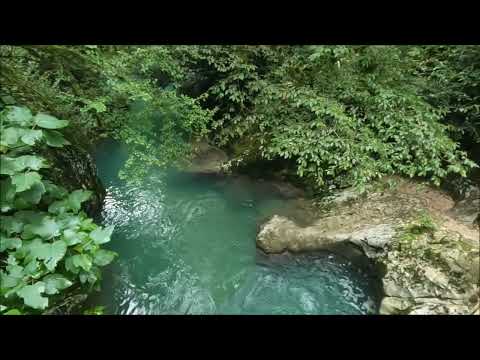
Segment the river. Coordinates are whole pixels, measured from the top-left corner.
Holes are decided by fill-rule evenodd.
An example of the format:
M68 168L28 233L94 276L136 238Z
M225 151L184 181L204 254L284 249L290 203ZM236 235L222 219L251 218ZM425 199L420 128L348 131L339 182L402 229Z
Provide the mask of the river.
M172 170L154 170L139 183L130 184L119 179L117 173L128 155L125 147L113 141L106 141L98 146L95 155L99 176L108 191L100 221L105 225L114 225L115 229L108 247L118 253L119 257L103 273L102 289L93 299L93 304L106 306L106 314L368 314L376 311L376 302L372 282L368 274L341 257L330 253L321 253L305 255L267 257L255 247L255 238L259 221L265 214L281 206L283 201L277 194L259 189L254 181L240 183L233 178L220 180L215 178L190 175Z

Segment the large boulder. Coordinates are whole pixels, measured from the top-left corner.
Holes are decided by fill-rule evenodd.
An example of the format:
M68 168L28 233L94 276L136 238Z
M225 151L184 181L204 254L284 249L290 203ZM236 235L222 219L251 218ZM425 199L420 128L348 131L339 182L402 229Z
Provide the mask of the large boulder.
M384 295L380 308L380 314L465 314L478 313L479 295L479 228L466 224L451 215L456 203L445 193L411 181L397 179L398 185L395 189L384 188L372 192L367 196L353 196L353 191L334 197L329 211L325 212L307 226L302 226L288 217L275 215L262 225L257 236L257 246L267 253L297 252L321 250L339 251L348 256L347 248L355 248L374 263L381 278Z

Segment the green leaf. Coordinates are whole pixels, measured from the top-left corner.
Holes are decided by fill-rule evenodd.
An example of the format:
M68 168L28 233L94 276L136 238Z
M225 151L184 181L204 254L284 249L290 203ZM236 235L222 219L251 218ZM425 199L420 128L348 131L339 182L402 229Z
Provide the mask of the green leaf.
M18 168L18 163L16 158L12 158L5 156L1 155L3 156L0 156L0 174L5 175L12 175L19 171Z
M101 100L93 101L88 100L84 100L84 103L87 105L80 110L82 112L86 112L90 110L90 109L94 109L97 113L101 113L106 111L107 110L106 106Z
M49 130L51 131L44 131L44 136L46 141L49 146L56 147L62 147L65 145L70 145L70 142L64 138L62 134L60 132L53 130Z
M21 210L23 211L18 211L13 215L16 220L28 224L40 223L47 215L47 213L39 211L27 210Z
M81 207L81 203L82 203L90 198L92 194L92 192L87 190L76 190L69 194L68 199L68 203L71 209L78 211Z
M59 293L59 290L64 290L74 284L69 280L63 276L59 274L52 274L44 277L42 280L45 284L45 290L46 294L51 295L53 295Z
M66 254L67 246L64 241L57 241L50 245L49 246L48 253L48 257L44 259L46 260L45 264L48 270L52 271L56 268L58 261L62 259L65 255Z
M95 306L95 307L88 309L83 312L84 315L103 315L105 310L105 306Z
M22 248L18 251L17 251L16 255L20 258L25 258L25 262L29 262L37 259L44 251L44 244L41 239L37 238L34 239L30 241L24 240Z
M42 282L38 282L32 285L25 286L15 293L24 300L24 304L35 309L45 309L48 305L48 298L40 296L45 292L45 284Z
M15 187L12 183L10 178L6 178L8 179L0 180L0 208L1 212L6 212L12 209L13 207L13 202L12 204L15 194Z
M67 246L72 246L83 242L88 238L88 234L84 232L78 232L70 229L66 229L63 233L63 238Z
M56 129L63 128L67 126L68 126L68 121L64 120L60 120L50 115L42 113L38 113L34 118L34 123L38 126L42 128L51 129Z
M0 145L4 146L15 145L16 145L21 135L21 130L23 129L8 127L10 128L2 128L2 130L0 134Z
M66 212L71 210L77 213L81 208L81 203L89 199L93 192L86 190L76 190L68 195L67 199L56 201L51 204L48 209L49 212L55 214L62 214Z
M0 235L0 252L2 252L8 249L17 249L21 247L22 246L22 242L20 238L14 237L16 238L10 238L4 237Z
M39 169L47 167L44 158L40 157L41 156L29 155L25 155L17 158L17 161L23 166L22 170L26 168L28 168L32 170L39 170Z
M98 227L93 221L91 218L87 218L83 220L82 220L81 224L80 229L84 231L92 231L98 228Z
M81 284L85 284L88 280L88 273L86 272L80 272L79 277Z
M66 199L65 200L55 201L51 204L50 204L48 208L48 212L54 214L58 214L56 215L62 214L68 211L69 209L68 203Z
M15 207L18 209L26 209L30 207L39 203L42 197L46 190L42 182L38 182L33 185L30 189L20 193L17 193L15 201Z
M100 227L99 227L90 233L90 238L93 239L94 243L99 245L102 244L106 243L110 241L110 238L114 228L113 226L109 226L104 229Z
M22 267L18 265L11 265L7 266L8 273L6 273L2 271L0 273L0 291L3 292L7 289L12 288L13 288L19 284L20 284L24 276Z
M37 235L41 237L46 239L50 239L56 236L60 236L60 227L55 220L50 217L44 216L41 220L37 220L31 223L24 226L24 230L22 234L22 238L27 239L31 239Z
M0 229L6 233L9 236L14 233L21 233L22 229L23 229L24 223L18 219L12 216L0 216Z
M103 249L100 249L95 252L94 259L94 263L99 266L104 266L109 264L117 255L115 252Z
M2 314L4 315L24 315L19 311L21 310L15 309L11 309L6 312Z
M88 255L84 254L78 254L67 258L65 264L67 270L74 273L78 273L80 269L81 268L87 272L91 269L92 265L92 261L90 257Z
M24 127L29 126L32 124L32 114L31 112L28 108L24 107L12 106L7 109L9 110L6 116L6 118L7 122Z
M38 156L30 155L26 155L15 158L4 156L0 156L0 174L13 175L26 169L27 168L34 170L38 170L42 168L46 167L46 165L43 158Z
M47 193L58 199L64 198L68 193L66 189L60 186L56 185L51 182L47 180L43 181L43 182L45 186Z
M14 105L16 102L14 98L12 96L6 95L1 97L1 102L2 100L4 104L9 105Z
M39 272L39 263L36 259L32 259L25 267L23 273L27 276L37 277L42 274L40 273Z
M24 143L31 146L41 139L43 134L41 130L24 129L22 132L21 139Z
M28 249L29 253L28 259L37 259L44 260L44 263L48 270L52 271L56 268L58 261L62 259L65 256L67 248L65 242L61 241L57 241L51 244L49 243L43 243L40 239L36 239L29 244L25 246Z
M16 190L17 192L21 192L30 189L33 185L34 184L41 181L41 175L36 172L25 172L27 173L16 174L12 176L12 183L16 186Z
M80 227L82 220L82 215L63 214L62 216L58 216L57 219L62 229L70 229L76 231L78 231Z

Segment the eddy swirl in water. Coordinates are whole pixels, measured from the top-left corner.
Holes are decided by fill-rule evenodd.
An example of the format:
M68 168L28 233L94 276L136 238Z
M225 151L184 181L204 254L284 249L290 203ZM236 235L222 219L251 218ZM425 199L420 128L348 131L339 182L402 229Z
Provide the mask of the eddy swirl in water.
M267 194L258 199L247 183L238 191L227 182L220 185L212 181L174 173L153 173L140 185L126 184L118 180L109 159L120 152L117 146L107 144L105 151L108 156L97 155L97 160L100 176L106 185L108 193L104 206L103 223L115 226L111 247L121 255L105 274L102 291L96 301L100 305L106 305L109 312L121 314L364 314L374 312L375 304L368 277L346 261L330 254L291 256L280 262L258 261L258 251L255 246L256 224L264 208L274 204L279 207L283 200Z

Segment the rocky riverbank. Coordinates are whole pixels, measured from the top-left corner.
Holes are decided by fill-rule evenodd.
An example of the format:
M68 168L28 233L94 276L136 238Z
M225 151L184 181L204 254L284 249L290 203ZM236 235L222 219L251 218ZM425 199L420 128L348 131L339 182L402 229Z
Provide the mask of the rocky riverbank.
M456 203L447 194L424 185L401 179L395 179L397 185L392 188L386 186L370 192L367 196L360 196L350 189L338 194L324 203L328 210L318 213L314 221L302 226L291 218L275 215L262 225L257 237L257 245L267 253L296 252L323 250L340 252L349 257L358 256L359 251L373 263L381 280L384 295L380 308L380 314L479 314L479 234L478 225L468 220L476 218L471 212L478 212L477 199Z

